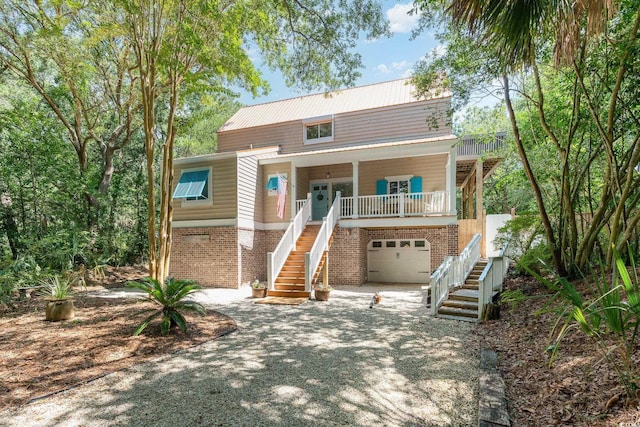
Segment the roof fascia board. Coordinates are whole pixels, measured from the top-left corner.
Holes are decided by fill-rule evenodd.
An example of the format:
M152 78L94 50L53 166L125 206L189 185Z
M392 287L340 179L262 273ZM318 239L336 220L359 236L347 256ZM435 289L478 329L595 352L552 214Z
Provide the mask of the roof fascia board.
M229 152L223 152L191 157L183 158L174 160L174 165L181 165L226 159L238 157L239 158L244 157L274 154L274 155L278 153L280 149L278 146L270 146L268 147L260 148Z
M301 167L314 166L323 164L346 163L354 161L366 161L390 159L412 156L418 156L440 154L449 154L451 150L451 145L457 140L456 137L442 141L434 142L415 143L404 145L398 145L378 147L369 147L361 149L356 149L340 151L341 150L317 153L309 152L299 153L298 155L292 154L265 159L259 161L261 165L294 162L297 167Z

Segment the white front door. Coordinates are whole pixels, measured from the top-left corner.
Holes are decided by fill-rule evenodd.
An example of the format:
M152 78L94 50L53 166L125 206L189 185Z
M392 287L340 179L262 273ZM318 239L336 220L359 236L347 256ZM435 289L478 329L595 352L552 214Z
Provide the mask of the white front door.
M315 184L312 184L312 220L319 221L323 219L328 213L330 200L329 199L329 191L327 183L319 183Z

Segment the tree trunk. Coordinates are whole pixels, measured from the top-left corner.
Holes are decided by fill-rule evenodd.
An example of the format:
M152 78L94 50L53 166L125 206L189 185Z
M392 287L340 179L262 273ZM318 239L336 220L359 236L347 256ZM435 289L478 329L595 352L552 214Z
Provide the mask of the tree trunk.
M551 249L552 260L557 273L562 277L567 277L567 271L562 263L562 259L548 214L543 199L541 189L533 172L521 139L519 129L511 101L508 76L504 73L503 80L505 89L504 93L505 101L514 134L517 149L524 167L526 175L533 189L540 216L544 227L548 243Z

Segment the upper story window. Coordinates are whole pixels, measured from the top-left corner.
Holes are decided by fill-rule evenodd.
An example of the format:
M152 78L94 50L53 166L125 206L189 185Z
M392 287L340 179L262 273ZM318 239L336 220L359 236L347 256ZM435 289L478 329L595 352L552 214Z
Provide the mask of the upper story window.
M305 144L313 144L333 141L334 137L333 115L311 118L303 120L303 138Z
M209 168L189 169L182 170L180 179L174 191L173 196L174 199L181 199L183 205L194 204L212 204L212 172L209 166Z

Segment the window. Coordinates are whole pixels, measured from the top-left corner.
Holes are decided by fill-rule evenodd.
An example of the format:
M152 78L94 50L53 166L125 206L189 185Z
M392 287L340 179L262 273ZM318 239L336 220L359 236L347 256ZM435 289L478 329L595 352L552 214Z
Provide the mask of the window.
M333 115L325 116L307 119L303 120L303 124L304 128L303 137L305 144L312 144L316 143L329 142L333 141Z
M398 194L402 193L407 194L413 192L411 187L412 175L407 175L405 176L394 176L385 178L387 185L386 191L387 190L386 194Z
M211 167L204 169L188 169L182 170L179 182L176 186L172 197L175 199L181 199L184 204L212 204L211 189L212 187L211 176L212 178Z
M405 193L405 194L409 193L409 180L399 180L395 181L388 181L388 194L396 194Z

